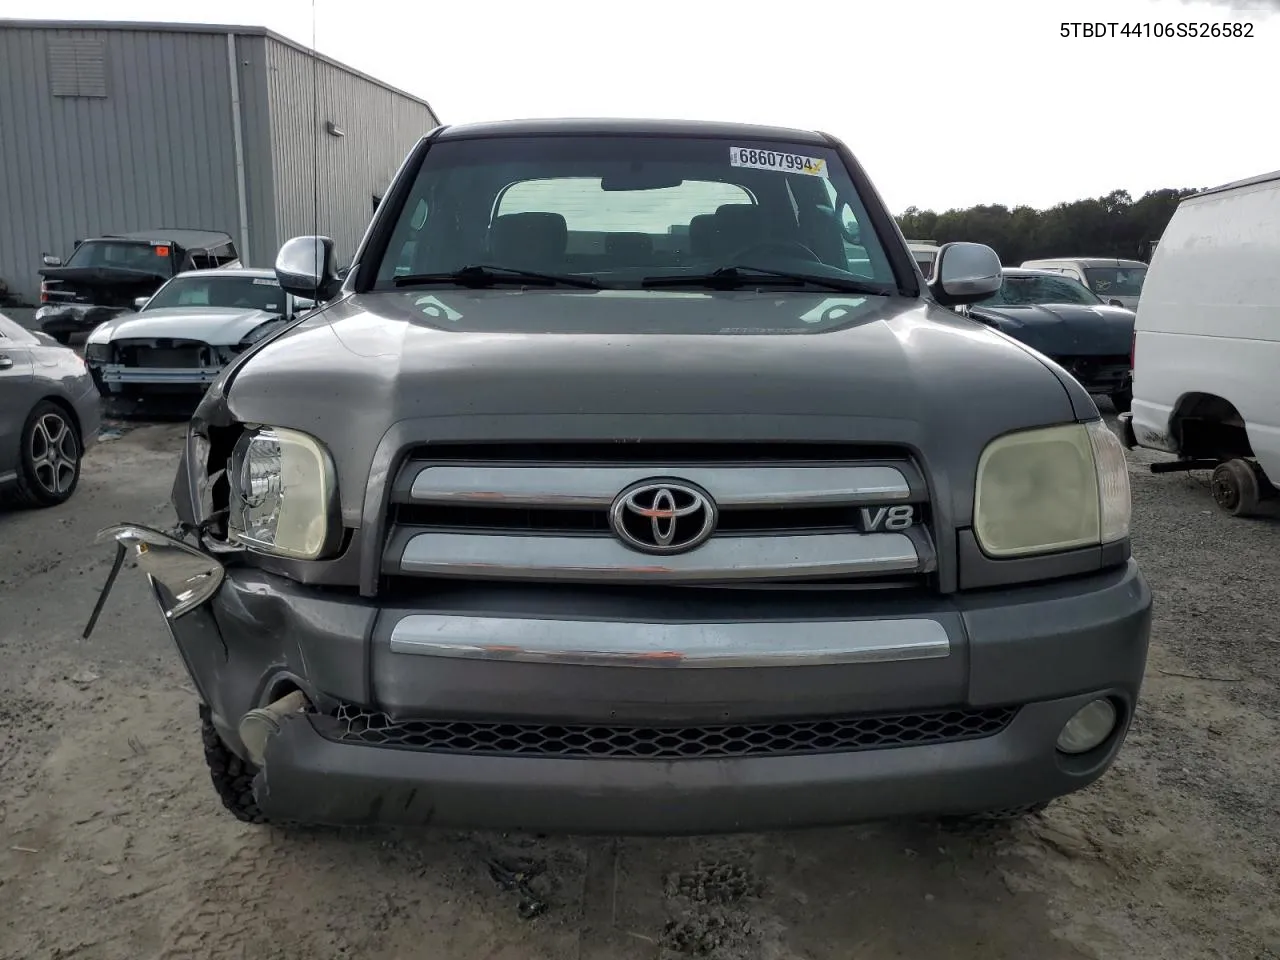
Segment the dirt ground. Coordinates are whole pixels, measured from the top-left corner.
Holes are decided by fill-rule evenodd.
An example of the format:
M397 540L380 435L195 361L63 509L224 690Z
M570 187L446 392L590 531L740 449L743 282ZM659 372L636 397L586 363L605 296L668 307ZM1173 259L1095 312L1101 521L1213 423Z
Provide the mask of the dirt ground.
M137 960L141 958L431 958L435 960L675 960L686 956L744 960L925 958L963 960L1091 958L1276 960L1280 953L1280 520L1234 521L1216 512L1202 474L1150 476L1142 454L1130 459L1136 511L1135 547L1156 595L1156 622L1143 702L1120 762L1102 781L1027 823L975 832L945 831L932 824L890 824L773 835L666 841L553 838L379 830L287 833L241 825L219 808L200 755L196 701L138 573L125 571L92 641L78 639L109 565L111 548L89 546L94 530L119 518L165 523L180 426L142 424L111 438L90 454L78 496L54 512L0 512L0 959ZM496 883L489 865L542 868L530 884L546 912L524 920L520 893Z

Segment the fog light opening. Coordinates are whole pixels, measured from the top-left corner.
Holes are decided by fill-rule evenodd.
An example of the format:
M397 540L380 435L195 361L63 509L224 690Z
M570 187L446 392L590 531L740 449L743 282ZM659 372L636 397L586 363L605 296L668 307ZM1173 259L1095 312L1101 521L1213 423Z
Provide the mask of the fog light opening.
M263 766L265 750L268 739L279 731L288 715L306 711L309 702L301 691L295 690L267 706L249 711L241 720L238 727L238 732L251 761L259 767Z
M1074 714L1064 726L1057 740L1057 749L1065 754L1074 755L1086 753L1096 748L1108 739L1117 727L1119 713L1113 701L1107 698L1099 698L1088 703Z

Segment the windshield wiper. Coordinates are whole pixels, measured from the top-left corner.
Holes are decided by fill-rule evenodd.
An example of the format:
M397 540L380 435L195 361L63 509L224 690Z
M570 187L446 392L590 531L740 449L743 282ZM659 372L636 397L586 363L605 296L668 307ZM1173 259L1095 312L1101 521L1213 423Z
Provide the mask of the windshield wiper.
M531 271L501 266L476 264L463 267L455 271L447 272L401 275L393 279L394 286L418 286L436 284L456 284L469 287L487 287L499 284L533 284L547 286L566 286L580 288L595 289L600 287L599 281L593 278Z
M858 280L788 272L745 265L722 267L706 274L675 274L646 277L641 282L641 287L652 288L694 286L728 290L748 286L785 286L797 284L817 286L844 292L889 296L892 291L884 285Z

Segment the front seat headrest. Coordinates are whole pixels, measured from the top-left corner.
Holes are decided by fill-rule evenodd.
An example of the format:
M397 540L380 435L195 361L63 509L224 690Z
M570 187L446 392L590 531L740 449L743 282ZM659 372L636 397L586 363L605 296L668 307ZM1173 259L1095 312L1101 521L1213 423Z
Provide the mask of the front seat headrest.
M760 208L751 204L727 204L719 207L714 215L722 254L747 249L766 240L763 217Z
M490 252L499 265L508 265L552 262L563 257L567 248L567 224L565 218L559 214L544 212L529 212L498 216L490 227Z
M689 237L691 254L695 257L702 258L712 258L717 252L716 244L717 228L715 214L701 214L693 217L690 222Z

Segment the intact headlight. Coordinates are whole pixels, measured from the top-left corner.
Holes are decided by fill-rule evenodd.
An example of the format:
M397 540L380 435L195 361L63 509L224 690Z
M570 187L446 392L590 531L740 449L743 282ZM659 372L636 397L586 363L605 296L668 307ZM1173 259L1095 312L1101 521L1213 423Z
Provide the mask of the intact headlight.
M111 343L105 342L87 342L84 348L84 356L86 361L104 362L109 362L111 358L112 352Z
M1129 536L1131 509L1130 489L1124 452L1117 438L1102 420L1073 424L1018 432L1002 436L988 444L979 461L974 509L974 532L984 552L995 557L1011 557L1050 552L1117 541Z
M332 550L342 530L337 512L336 472L331 457L320 442L306 434L283 428L268 427L244 432L233 450L228 469L230 492L229 534L232 540L265 553L297 559L315 560Z

